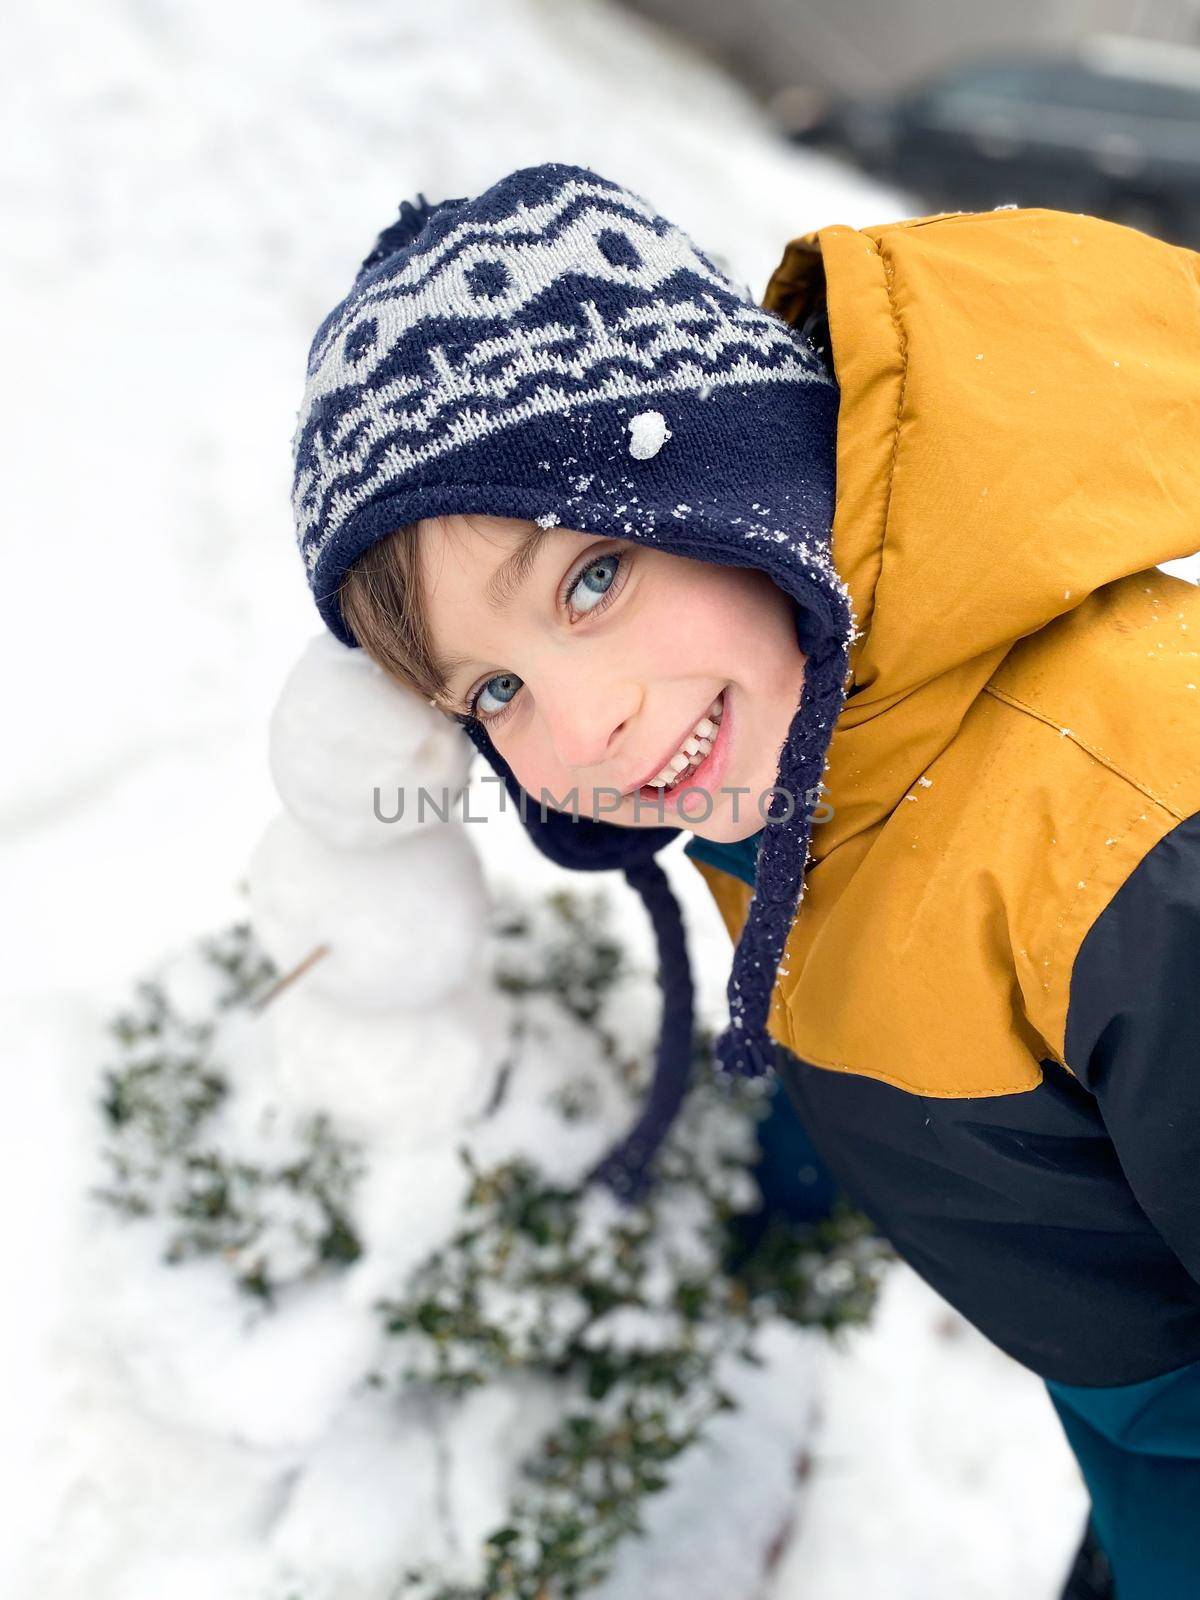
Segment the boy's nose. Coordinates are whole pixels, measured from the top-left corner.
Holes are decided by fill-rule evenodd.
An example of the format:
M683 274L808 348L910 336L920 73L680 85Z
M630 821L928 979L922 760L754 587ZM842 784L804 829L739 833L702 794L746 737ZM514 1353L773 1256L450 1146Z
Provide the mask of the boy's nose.
M618 683L572 684L560 679L548 697L542 697L550 738L556 755L562 765L595 782L615 782L614 771L624 754L624 735L635 717L642 696L635 685Z

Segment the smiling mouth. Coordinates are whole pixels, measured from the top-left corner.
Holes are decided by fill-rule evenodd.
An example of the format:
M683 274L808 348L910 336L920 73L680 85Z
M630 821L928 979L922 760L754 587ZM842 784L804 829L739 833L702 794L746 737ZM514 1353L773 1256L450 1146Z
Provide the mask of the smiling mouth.
M652 800L671 794L686 783L708 759L719 738L726 691L724 687L685 737L678 749L657 773L640 786L629 792Z

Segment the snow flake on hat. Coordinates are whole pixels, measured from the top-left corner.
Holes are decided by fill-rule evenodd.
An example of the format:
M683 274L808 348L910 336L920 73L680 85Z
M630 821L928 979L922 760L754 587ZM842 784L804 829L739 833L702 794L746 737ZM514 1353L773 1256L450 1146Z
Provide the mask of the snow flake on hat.
M662 413L656 410L648 410L637 414L626 424L630 433L629 454L639 460L649 459L659 452L666 439L672 436Z

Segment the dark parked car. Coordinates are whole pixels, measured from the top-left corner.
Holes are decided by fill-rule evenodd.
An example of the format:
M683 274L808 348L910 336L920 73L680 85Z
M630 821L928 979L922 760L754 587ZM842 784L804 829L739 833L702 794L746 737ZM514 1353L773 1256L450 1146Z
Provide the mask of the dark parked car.
M790 128L792 138L842 148L867 169L891 178L938 209L981 209L1011 203L1087 212L1130 224L1175 242L1200 247L1200 49L1121 38L1093 38L1069 53L991 57L957 64L889 99L830 104L805 126Z

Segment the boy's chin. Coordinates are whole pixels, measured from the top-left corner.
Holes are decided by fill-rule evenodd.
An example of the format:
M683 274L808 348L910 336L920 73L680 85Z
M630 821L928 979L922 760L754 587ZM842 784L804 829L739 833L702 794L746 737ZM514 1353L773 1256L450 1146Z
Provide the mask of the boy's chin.
M744 794L740 794L737 819L731 815L731 807L713 805L707 818L701 814L706 809L702 800L695 800L696 816L691 816L677 807L645 801L607 819L632 828L677 828L716 844L734 844L757 834L765 824L755 804Z
M738 796L738 815L734 819L731 806L713 804L707 817L700 814L706 809L703 800L694 801L697 814L693 817L675 806L644 799L635 805L630 798L615 811L606 806L577 813L633 829L644 829L670 827L683 830L713 843L734 844L757 834L765 825L752 798L743 793Z
M697 821L688 825L690 831L712 843L721 844L732 844L740 842L758 833L765 824L756 814L752 816L740 816L736 823L730 818L719 819L715 817L705 822Z

